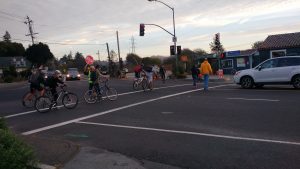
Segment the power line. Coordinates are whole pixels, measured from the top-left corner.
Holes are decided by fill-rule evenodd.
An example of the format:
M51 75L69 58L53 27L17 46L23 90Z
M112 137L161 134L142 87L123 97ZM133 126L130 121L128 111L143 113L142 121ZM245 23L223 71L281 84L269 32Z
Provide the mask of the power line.
M15 18L10 18L9 16L3 15L4 16L0 16L1 18L6 19L10 21L16 21L22 23L24 22L20 20Z
M25 18L14 14L8 13L0 10L0 13L10 16L16 18L21 19L21 20Z

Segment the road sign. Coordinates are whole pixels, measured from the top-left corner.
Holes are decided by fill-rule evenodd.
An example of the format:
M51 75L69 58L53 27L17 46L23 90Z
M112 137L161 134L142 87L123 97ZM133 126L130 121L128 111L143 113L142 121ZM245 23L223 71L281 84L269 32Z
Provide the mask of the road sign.
M177 42L177 37L175 37L173 36L172 40L173 42Z
M85 58L85 62L90 65L93 64L94 60L92 56L90 55L89 55Z

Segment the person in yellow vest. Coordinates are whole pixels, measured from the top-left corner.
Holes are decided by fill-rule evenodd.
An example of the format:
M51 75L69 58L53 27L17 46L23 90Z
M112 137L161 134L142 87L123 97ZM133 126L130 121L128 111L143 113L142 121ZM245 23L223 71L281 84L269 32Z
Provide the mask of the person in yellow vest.
M208 89L208 87L209 75L212 74L212 69L210 64L207 59L206 57L203 63L202 61L202 63L200 69L202 76L203 74L204 80L204 90L207 91Z
M88 76L88 84L89 90L92 90L97 79L96 71L95 67L90 65L86 65L84 69L85 74Z

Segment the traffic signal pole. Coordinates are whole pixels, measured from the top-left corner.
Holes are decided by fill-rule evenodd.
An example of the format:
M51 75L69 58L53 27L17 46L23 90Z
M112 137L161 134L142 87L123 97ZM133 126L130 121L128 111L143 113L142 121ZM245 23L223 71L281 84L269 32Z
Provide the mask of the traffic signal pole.
M172 41L174 42L174 50L176 61L176 74L178 71L178 65L177 50L177 45L176 47L177 40L175 26L175 12L174 8L163 2L158 0L148 0L149 2L153 2L153 1L161 3L166 6L172 10L173 18L173 27L174 33L170 35L174 36L173 37ZM161 28L163 27L158 26ZM169 32L167 31L169 33L171 32ZM164 30L166 31L165 29Z

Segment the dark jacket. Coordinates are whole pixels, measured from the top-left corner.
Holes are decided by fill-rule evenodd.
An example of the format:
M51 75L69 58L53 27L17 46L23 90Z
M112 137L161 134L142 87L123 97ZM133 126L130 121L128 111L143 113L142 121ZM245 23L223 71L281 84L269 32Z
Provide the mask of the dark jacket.
M63 84L65 83L58 78L56 78L52 76L50 77L46 80L46 85L50 87L51 88L56 88L58 85L58 83Z
M199 76L197 75L201 72L200 71L197 67L193 66L191 70L193 78L195 76Z

